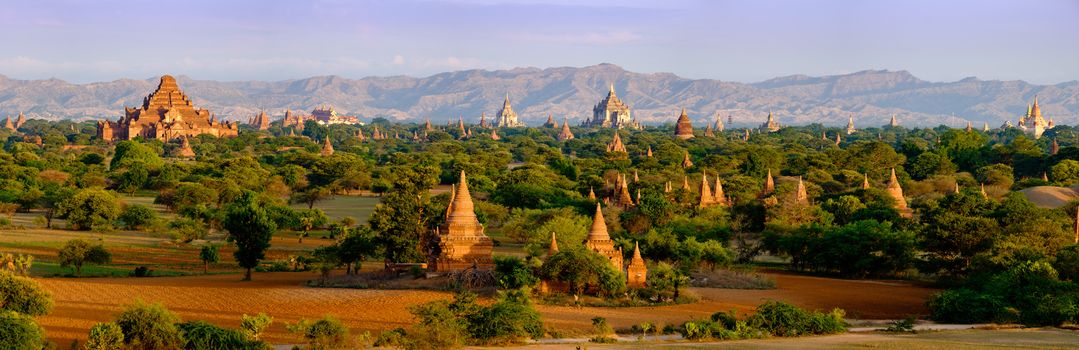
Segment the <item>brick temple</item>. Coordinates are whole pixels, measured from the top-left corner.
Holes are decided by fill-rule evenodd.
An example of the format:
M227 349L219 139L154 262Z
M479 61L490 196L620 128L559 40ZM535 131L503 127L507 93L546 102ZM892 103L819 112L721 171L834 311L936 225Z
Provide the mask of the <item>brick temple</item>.
M181 91L175 79L169 75L161 76L157 89L145 98L140 108L125 107L125 115L116 121L103 120L97 123L97 136L106 141L129 140L138 137L168 141L175 139L192 137L205 134L221 137L233 137L238 135L238 124L230 122L219 122L208 109L194 107L189 97Z

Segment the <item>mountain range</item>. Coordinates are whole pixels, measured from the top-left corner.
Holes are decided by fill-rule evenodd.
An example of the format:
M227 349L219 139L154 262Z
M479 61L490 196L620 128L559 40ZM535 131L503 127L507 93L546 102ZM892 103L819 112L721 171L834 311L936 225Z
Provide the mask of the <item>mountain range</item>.
M1037 95L1044 116L1063 124L1079 124L1079 80L1052 85L1036 85L1021 81L981 80L973 77L951 82L933 82L922 80L905 71L869 70L848 74L814 77L802 75L785 76L755 83L744 83L707 79L689 79L669 73L635 73L609 63L584 67L520 68L505 70L468 70L442 73L424 77L397 76L350 79L333 75L281 81L215 81L176 77L181 87L197 107L207 108L224 119L245 120L262 110L279 119L286 109L306 112L318 106L333 106L339 114L359 116L363 120L379 117L400 121L429 119L440 123L463 117L468 122L477 122L482 112L492 119L507 96L521 120L531 125L541 125L550 113L557 119L567 118L575 125L592 115L592 107L599 102L613 85L619 97L632 107L634 117L646 124L673 123L683 107L697 126L712 122L718 116L732 119L735 127L761 124L770 110L782 124L806 124L845 125L850 115L859 127L884 125L894 113L903 126L963 126L969 121L980 127L984 121L995 128L1007 120L1015 121ZM75 85L58 79L18 80L0 75L0 118L25 113L28 118L61 119L116 119L122 115L124 106L136 106L156 88L159 78L129 79Z

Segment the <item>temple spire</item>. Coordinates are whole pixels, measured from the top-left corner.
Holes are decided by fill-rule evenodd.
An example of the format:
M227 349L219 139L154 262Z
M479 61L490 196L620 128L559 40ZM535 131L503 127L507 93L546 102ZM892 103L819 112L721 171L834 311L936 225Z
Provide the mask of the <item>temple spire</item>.
M715 203L715 198L709 186L707 177L706 173L702 173L702 178L700 190L700 197L698 207L703 208L709 207Z
M548 257L552 256L558 253L559 249L557 243L556 234L552 230L551 235L551 237L549 246Z
M587 241L593 241L610 240L610 238L600 204L597 203L592 225L587 237Z
M799 176L796 193L795 198L795 202L802 204L808 204L808 196L807 191L801 176Z
M764 189L764 195L769 195L773 193L775 189L775 186L773 177L770 168L767 172Z
M870 187L869 180L868 182L868 177L867 173L864 173L863 175L864 177L862 187L862 189L869 189Z

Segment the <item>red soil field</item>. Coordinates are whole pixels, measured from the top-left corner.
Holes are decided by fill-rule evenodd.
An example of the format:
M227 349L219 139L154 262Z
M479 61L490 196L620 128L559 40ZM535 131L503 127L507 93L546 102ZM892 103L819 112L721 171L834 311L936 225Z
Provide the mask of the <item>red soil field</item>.
M298 337L285 331L284 322L295 323L301 318L317 318L330 313L340 319L356 333L366 331L376 332L409 325L412 321L407 306L441 298L452 298L449 292L410 290L377 290L310 288L303 285L305 281L317 277L312 273L256 273L252 282L241 282L236 274L201 276L145 278L52 278L38 279L52 294L55 305L50 315L37 318L49 338L63 345L74 339L84 340L93 323L111 320L123 307L137 300L160 302L186 320L204 320L227 327L238 327L240 315L266 312L276 319L264 338L276 344L299 343ZM564 334L584 334L591 328L591 317L604 316L614 327L626 327L645 321L667 324L677 323L694 318L705 318L714 312L734 309L742 313L752 310L757 304L770 299L787 301L806 308L824 310L840 307L847 311L848 318L865 319L901 318L911 314L926 314L925 299L936 290L894 281L847 280L770 273L778 281L776 290L745 290L690 288L702 298L699 303L658 307L608 308L538 306L548 327Z

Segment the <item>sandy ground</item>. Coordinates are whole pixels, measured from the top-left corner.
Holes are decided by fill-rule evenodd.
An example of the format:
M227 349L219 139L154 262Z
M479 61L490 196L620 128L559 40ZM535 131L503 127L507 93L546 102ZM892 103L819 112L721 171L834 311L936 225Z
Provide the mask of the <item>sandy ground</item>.
M1075 186L1069 187L1043 186L1038 186L1024 189L1020 191L1033 203L1038 206L1044 208L1057 208L1064 205L1073 200L1079 198L1079 185Z
M110 320L125 306L137 300L160 302L187 320L204 320L227 327L238 327L240 315L266 312L276 319L265 339L275 343L296 343L298 338L284 330L284 322L294 323L301 318L317 318L331 313L356 332L386 330L411 324L408 306L440 298L451 298L450 292L399 290L322 289L303 287L304 281L315 278L313 273L302 273L256 273L252 282L242 282L236 274L201 276L145 278L50 278L38 279L53 295L55 306L51 313L37 319L47 332L47 336L60 344L67 344L73 339L84 340L89 329L93 324ZM661 307L625 308L585 308L538 306L548 327L564 335L588 333L592 316L604 316L615 327L627 327L640 322L676 323L695 318L704 318L717 311L734 309L744 313L766 299L786 300L806 308L828 310L834 307L845 308L851 318L894 318L925 313L924 300L934 290L897 282L841 280L782 274L776 274L778 290L733 290L693 288L693 292L701 296L701 303Z
M862 333L848 333L829 336L712 342L625 343L604 345L600 344L569 344L535 345L510 347L515 349L538 350L573 349L579 345L581 349L621 350L626 349L677 349L681 350L698 349L773 349L781 350L790 349L882 349L909 350L932 349L964 350L971 349L1070 349L1079 348L1079 332L1059 329L1009 329L1007 330L975 330L928 332L920 332L916 334ZM477 346L467 349L482 349Z

